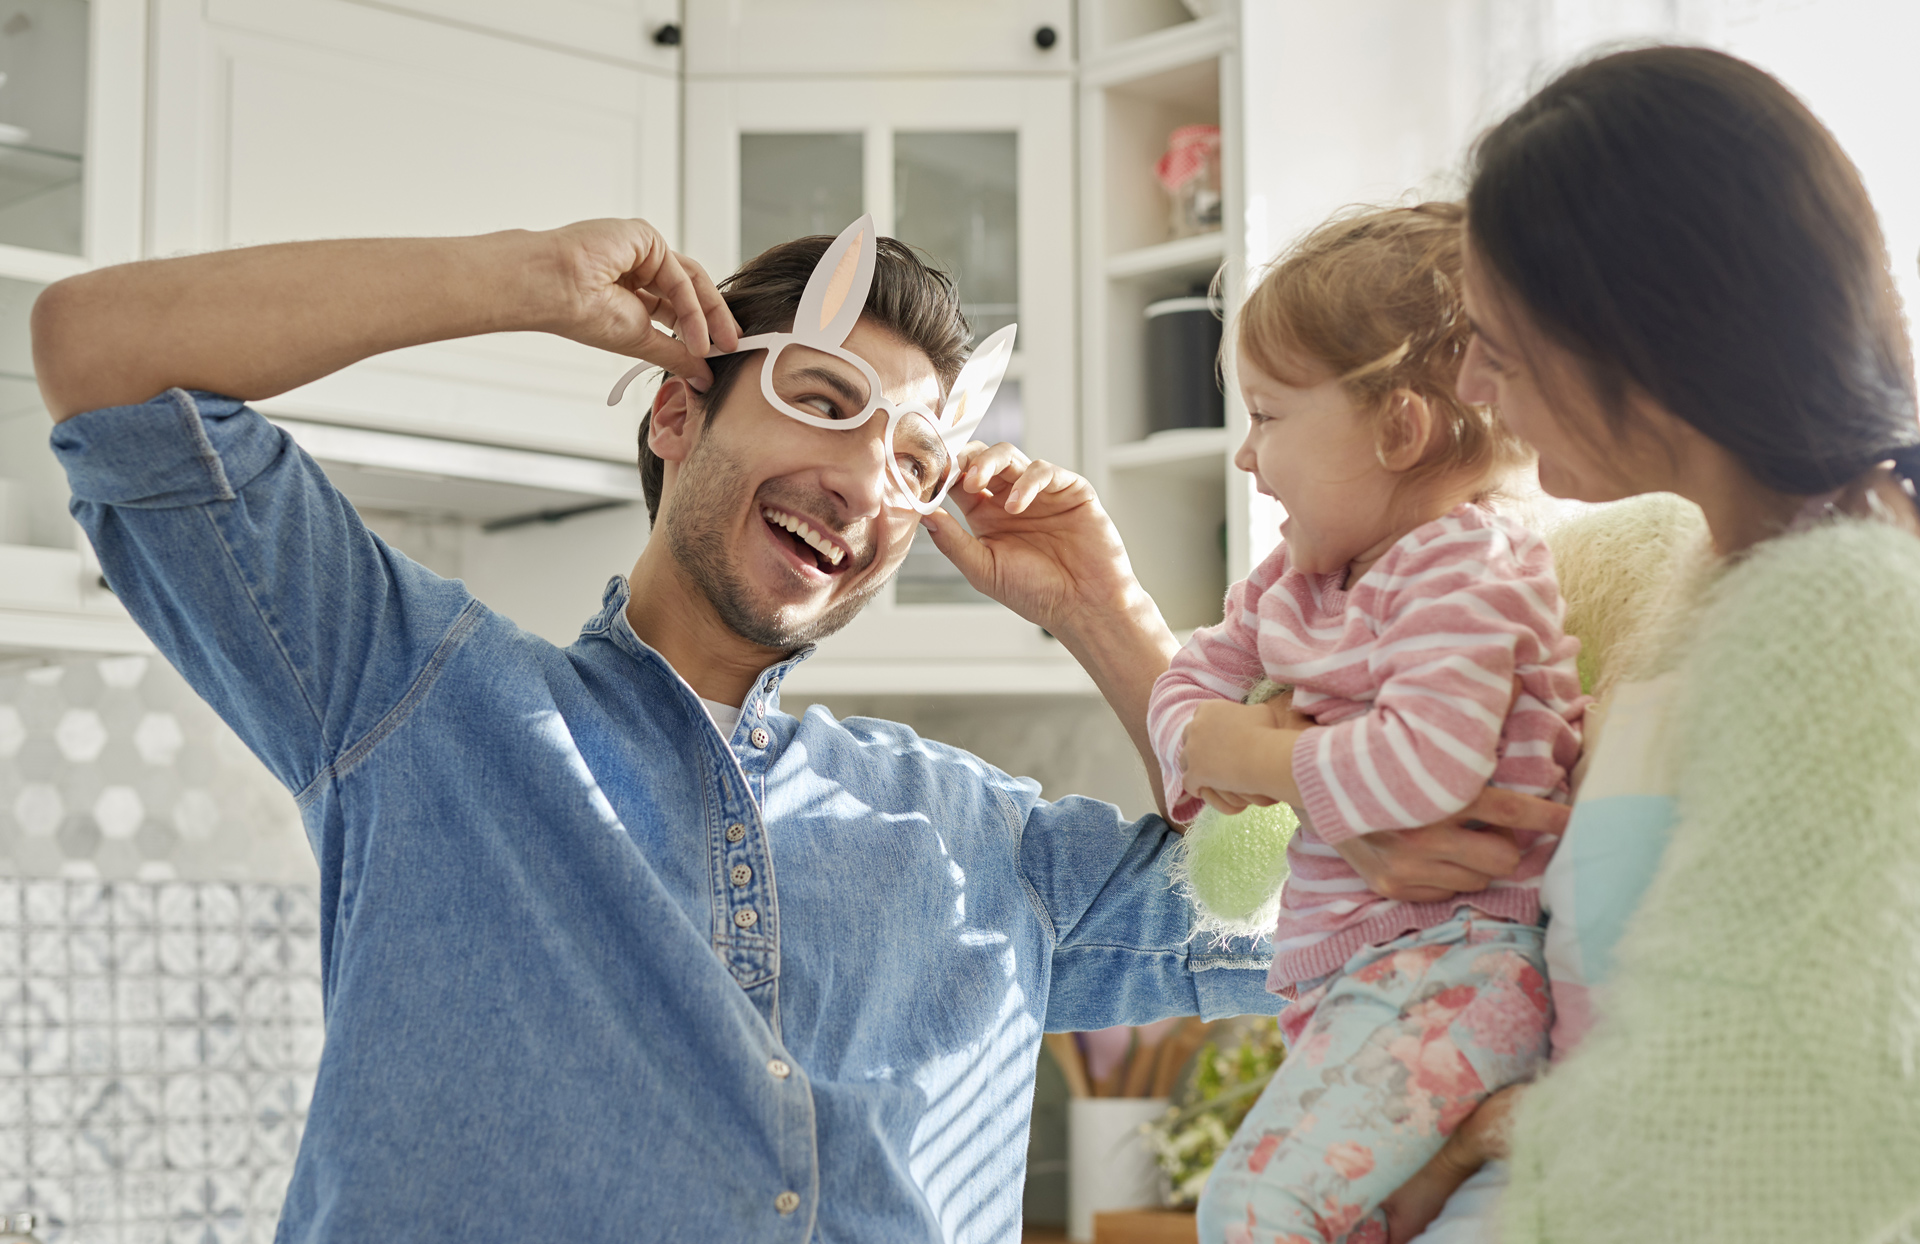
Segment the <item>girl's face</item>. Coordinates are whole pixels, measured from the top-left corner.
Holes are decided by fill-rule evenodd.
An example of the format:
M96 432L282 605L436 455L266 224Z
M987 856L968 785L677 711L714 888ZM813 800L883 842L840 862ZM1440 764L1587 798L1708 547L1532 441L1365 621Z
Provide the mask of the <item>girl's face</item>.
M1493 407L1504 424L1537 452L1540 487L1551 496L1599 503L1668 486L1646 476L1663 473L1665 465L1643 429L1630 429L1625 437L1617 436L1606 421L1597 395L1573 355L1527 324L1519 322L1512 298L1499 298L1469 242L1466 252L1463 303L1474 330L1455 385L1461 401ZM1543 371L1552 378L1543 385Z
M1287 382L1268 374L1242 352L1238 356L1238 380L1251 419L1248 435L1233 457L1236 467L1253 475L1261 492L1277 499L1288 515L1280 527L1293 567L1314 575L1344 570L1356 561L1371 561L1398 537L1391 518L1397 476L1382 465L1373 428L1337 379L1323 378L1325 369L1302 367Z

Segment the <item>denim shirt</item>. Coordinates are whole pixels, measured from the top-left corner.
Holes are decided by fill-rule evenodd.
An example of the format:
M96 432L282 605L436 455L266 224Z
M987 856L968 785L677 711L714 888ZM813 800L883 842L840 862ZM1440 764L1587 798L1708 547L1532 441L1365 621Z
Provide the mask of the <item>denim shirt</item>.
M889 722L779 711L778 685L803 652L759 675L730 738L722 738L692 689L627 626L622 578L568 649L532 636L373 536L312 460L261 416L232 399L172 389L145 405L90 411L58 426L53 438L109 583L159 647L295 795L320 866L326 1045L277 1239L284 1241L807 1241L1015 1241L1040 1033L1278 1009L1264 989L1266 946L1189 942L1189 910L1170 892L1160 864L1173 836L1158 817L1128 824L1113 806L1080 797L1045 802L1034 785Z

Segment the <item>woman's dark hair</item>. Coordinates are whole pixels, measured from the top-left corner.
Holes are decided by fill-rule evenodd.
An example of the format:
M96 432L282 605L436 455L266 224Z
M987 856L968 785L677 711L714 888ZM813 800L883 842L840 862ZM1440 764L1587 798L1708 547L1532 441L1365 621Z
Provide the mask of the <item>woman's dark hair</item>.
M926 263L914 249L893 238L877 238L877 261L863 316L926 354L940 379L943 392L950 387L964 364L971 333L949 276ZM744 335L790 330L802 293L819 260L834 238L817 234L776 245L761 253L719 284L720 291ZM727 355L709 361L714 383L700 399L705 418L716 418L747 360L760 357L756 353ZM664 464L648 445L650 414L641 421L638 436L638 461L650 522L656 517L663 486Z
M1477 142L1467 209L1469 236L1502 293L1516 298L1547 338L1570 350L1583 363L1616 432L1625 430L1627 392L1636 387L1732 454L1763 484L1789 495L1811 495L1839 487L1920 438L1910 348L1878 223L1858 172L1829 132L1783 84L1748 63L1708 49L1656 47L1607 55L1562 74Z

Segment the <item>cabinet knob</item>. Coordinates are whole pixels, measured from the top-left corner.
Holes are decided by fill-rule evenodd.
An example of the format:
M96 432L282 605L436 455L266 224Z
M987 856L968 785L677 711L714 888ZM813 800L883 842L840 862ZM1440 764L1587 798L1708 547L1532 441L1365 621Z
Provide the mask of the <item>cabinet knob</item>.
M1035 45L1043 51L1052 49L1058 41L1058 35L1055 29L1050 25L1041 25L1035 31L1033 37Z
M681 28L675 23L666 23L657 28L652 35L652 42L659 46L666 47L678 46L681 42Z

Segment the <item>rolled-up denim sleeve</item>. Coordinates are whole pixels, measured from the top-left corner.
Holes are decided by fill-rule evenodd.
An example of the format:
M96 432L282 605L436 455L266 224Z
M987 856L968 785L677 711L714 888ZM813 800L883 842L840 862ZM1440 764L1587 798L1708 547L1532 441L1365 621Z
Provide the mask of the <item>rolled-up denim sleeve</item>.
M394 708L471 600L461 584L440 578L383 544L292 439L241 401L174 388L144 404L85 412L56 426L52 442L73 490L71 509L98 553L108 585L158 648L291 790L301 792Z
M1174 1015L1199 1015L1208 1019L1241 1014L1276 1014L1285 1004L1264 987L1272 950L1266 939L1223 942L1193 935L1193 909L1173 888L1165 859L1179 839L1158 815L1128 823L1116 807L1093 799L1072 797L1056 802L1037 802L1029 812L1021 842L1022 873L1055 933L1051 982L1045 1024L1048 1031L1088 1031L1120 1024L1139 1024Z

